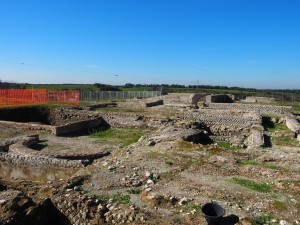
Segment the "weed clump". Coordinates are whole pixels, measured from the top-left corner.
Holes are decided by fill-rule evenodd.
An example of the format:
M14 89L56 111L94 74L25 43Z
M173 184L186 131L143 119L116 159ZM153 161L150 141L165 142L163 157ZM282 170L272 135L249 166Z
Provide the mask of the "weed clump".
M258 192L268 193L272 191L272 187L271 185L264 182L255 182L250 180L239 178L233 178L234 183L238 184L245 187Z

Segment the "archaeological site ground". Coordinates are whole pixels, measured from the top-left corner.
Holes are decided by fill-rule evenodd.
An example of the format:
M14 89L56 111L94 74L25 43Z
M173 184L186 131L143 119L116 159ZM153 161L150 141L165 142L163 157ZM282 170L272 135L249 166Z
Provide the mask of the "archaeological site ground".
M179 93L142 99L137 98L119 101L92 102L78 106L66 107L58 107L46 105L0 108L0 225L47 225L147 224L207 224L204 213L200 210L204 204L214 202L224 207L225 215L214 224L238 224L243 225L260 224L300 224L300 134L299 115L294 113L292 107L276 105L273 99L251 98L244 102L236 101L232 95L180 94Z

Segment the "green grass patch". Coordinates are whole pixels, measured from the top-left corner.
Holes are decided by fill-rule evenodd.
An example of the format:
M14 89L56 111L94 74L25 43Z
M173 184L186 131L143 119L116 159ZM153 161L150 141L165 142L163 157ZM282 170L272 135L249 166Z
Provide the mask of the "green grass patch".
M222 147L222 148L231 150L235 151L240 149L240 148L232 146L229 142L225 141L220 141L216 142L218 146Z
M135 194L136 195L141 194L142 190L143 189L137 188L133 189L130 189L126 191L130 194Z
M107 195L100 195L96 196L98 200L99 199L102 202L106 204L110 202L111 201L113 203L125 204L129 204L131 203L130 196L128 195L124 195L120 193L118 193L116 194L111 196Z
M95 197L103 203L107 204L109 201L110 197L107 195L98 195Z
M238 184L245 187L258 192L268 193L272 191L272 185L268 184L264 182L255 182L250 180L239 178L233 178L234 183Z
M182 210L185 212L193 212L195 214L202 214L201 207L198 205L191 203L187 204L182 206Z
M286 124L278 123L275 123L274 126L275 127L269 128L266 130L270 132L281 131L289 131L288 126L287 128Z
M300 147L300 143L299 142L296 138L290 137L285 137L283 136L279 137L273 136L272 139L272 143L273 143L280 146L287 146L296 147Z
M149 133L149 130L141 130L128 128L112 128L102 131L95 131L90 134L90 137L95 138L99 140L104 140L116 143L120 143L121 147L125 147L138 141L140 137L141 137L147 133Z
M273 163L270 163L258 162L254 160L249 160L235 159L238 164L241 165L253 165L260 166L266 168L277 170L284 170L284 168L280 166Z
M293 110L294 115L295 114L299 114L300 112L300 103L298 102L277 102L278 105L285 106L291 106Z
M270 224L268 223L274 218L270 215L263 215L259 216L254 219L255 223L255 224L260 225Z
M182 224L182 220L180 218L176 217L174 218L173 219L173 223L176 224Z

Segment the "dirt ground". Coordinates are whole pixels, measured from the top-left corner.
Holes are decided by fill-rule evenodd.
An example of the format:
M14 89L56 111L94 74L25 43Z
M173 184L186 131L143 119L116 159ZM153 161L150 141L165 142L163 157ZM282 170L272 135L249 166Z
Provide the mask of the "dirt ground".
M104 137L98 137L90 134L76 137L57 137L40 131L40 144L37 150L43 152L84 152L111 151L110 155L104 157L81 169L69 170L57 168L19 168L0 162L1 168L0 179L17 181L21 179L33 182L29 185L24 185L25 194L29 196L34 188L35 181L40 185L67 179L72 176L87 175L89 177L80 188L81 193L97 196L104 201L108 199L115 199L114 203L118 205L127 204L141 209L144 215L144 222L135 222L131 224L206 224L201 208L207 202L217 202L225 208L227 221L223 224L236 224L232 219L232 214L240 218L238 224L300 224L300 147L279 145L274 144L270 147L250 150L222 146L215 143L205 145L192 143L181 140L169 140L153 145L147 142L148 138L159 130L146 130L138 141L126 145L115 135L119 128L113 128L113 132ZM136 110L139 115L167 115L162 107L144 108L134 108L131 104L121 103L117 107L100 109L106 112L132 112ZM38 132L18 130L11 127L1 127L0 140ZM121 132L126 133L129 138L131 133L138 128L122 128ZM0 208L0 218L7 216ZM174 112L170 109L167 116L171 116ZM39 196L32 194L38 199L46 196ZM4 195L2 190L0 197Z

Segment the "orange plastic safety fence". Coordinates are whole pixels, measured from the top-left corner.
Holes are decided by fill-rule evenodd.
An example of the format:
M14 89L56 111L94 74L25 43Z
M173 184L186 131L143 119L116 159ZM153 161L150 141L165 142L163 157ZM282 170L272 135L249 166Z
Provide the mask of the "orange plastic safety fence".
M0 107L10 106L27 105L39 104L56 103L73 104L71 105L76 104L76 105L80 103L80 92L79 90L71 91L49 91L42 89L36 90L38 89L29 90L31 89L0 89Z
M48 91L48 102L51 103L59 103L72 104L76 105L80 104L80 91L78 90L68 90L64 91Z

